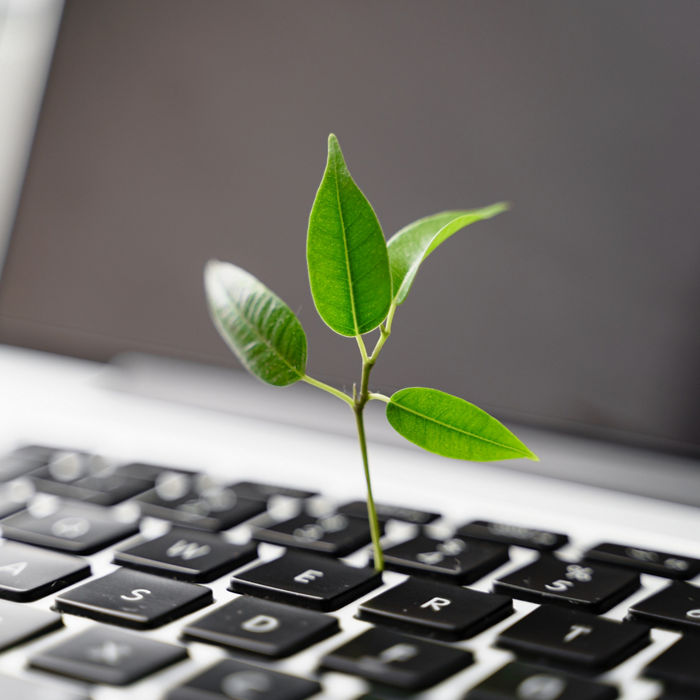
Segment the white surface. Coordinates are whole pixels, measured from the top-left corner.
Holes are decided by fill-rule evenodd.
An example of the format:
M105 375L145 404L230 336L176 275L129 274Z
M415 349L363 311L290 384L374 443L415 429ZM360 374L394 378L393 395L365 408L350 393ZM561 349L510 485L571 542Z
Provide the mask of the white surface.
M44 85L63 3L62 0L0 0L0 270L13 220Z
M356 444L352 438L242 416L111 391L110 367L4 347L0 349L0 374L3 385L0 412L3 427L0 450L26 441L88 449L126 460L141 460L204 470L224 480L257 479L317 489L338 501L364 497L362 475ZM444 512L447 519L436 527L444 530L473 518L487 518L568 532L576 543L562 551L568 557L576 557L585 546L607 539L700 557L700 519L695 508L520 473L493 465L460 463L433 456L410 446L402 448L377 443L369 445L377 500ZM476 637L458 645L474 651L480 662L419 697L454 699L512 657L511 653L487 647L499 631L533 608L533 604L516 602L517 614ZM129 695L134 698L156 698L214 660L227 656L223 650L197 643L189 645L192 658L130 687ZM658 684L644 680L634 680L643 666L679 636L673 633L654 631L654 643L609 674L608 680L625 683L625 700L650 700L658 695ZM321 655L369 626L353 618L354 606L339 613L343 633L273 666L299 675L311 675ZM65 615L67 629L0 657L0 672L38 677L46 674L21 670L28 655L93 622ZM325 698L356 697L359 684L335 673L324 675ZM621 620L630 604L666 584L660 577L643 576L644 589L605 615ZM511 562L473 586L487 591L493 578L530 560L536 555L524 549L511 548ZM158 639L175 641L184 621L180 620L147 634ZM218 605L233 597L226 589L228 575L212 583ZM108 552L94 556L94 573L105 573L114 568ZM95 688L95 700L124 697L119 689ZM243 407L255 386L243 380L236 396ZM549 448L545 434L529 445L547 459ZM390 541L407 537L409 529L399 527L387 534ZM144 530L155 535L163 526L155 521L146 521ZM360 565L366 561L366 552L355 553L349 560ZM388 573L384 579L390 585L403 579L403 575ZM232 530L231 537L246 538L246 526ZM279 548L263 547L265 557L277 556ZM299 394L296 411L304 411L304 394ZM48 608L50 597L32 605ZM285 395L292 408L294 395ZM659 458L659 469L664 470L663 458Z

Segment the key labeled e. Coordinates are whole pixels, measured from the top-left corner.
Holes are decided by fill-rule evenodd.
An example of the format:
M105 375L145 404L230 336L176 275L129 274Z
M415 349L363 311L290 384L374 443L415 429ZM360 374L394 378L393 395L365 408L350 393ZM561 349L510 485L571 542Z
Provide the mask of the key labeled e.
M141 588L131 590L130 594L123 594L120 596L122 600L129 601L138 601L143 600L146 595L150 595L152 593L150 590Z

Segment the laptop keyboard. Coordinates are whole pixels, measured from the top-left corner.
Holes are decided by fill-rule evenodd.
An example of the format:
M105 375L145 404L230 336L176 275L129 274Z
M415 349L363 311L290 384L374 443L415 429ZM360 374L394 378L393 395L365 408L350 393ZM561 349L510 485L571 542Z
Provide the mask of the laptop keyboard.
M148 464L115 465L93 454L27 445L0 460L0 650L26 650L16 674L0 674L0 688L8 698L79 700L98 697L102 690L161 678L157 693L137 696L171 700L292 700L307 698L376 698L429 697L448 682L450 690L440 696L480 700L637 700L635 687L649 688L644 698L700 698L700 587L689 581L700 574L700 561L679 552L654 551L603 541L572 560L568 534L529 528L527 524L472 520L447 528L437 511L379 504L387 571L382 577L373 570L363 501L329 505L315 492L294 486L243 482L220 485L204 474ZM671 630L670 643L639 667L640 687L620 679L613 671L650 647L659 630ZM221 652L215 662L192 667L203 647ZM190 664L177 681L163 671ZM67 623L76 617L86 622L77 632ZM355 634L344 633L349 619Z

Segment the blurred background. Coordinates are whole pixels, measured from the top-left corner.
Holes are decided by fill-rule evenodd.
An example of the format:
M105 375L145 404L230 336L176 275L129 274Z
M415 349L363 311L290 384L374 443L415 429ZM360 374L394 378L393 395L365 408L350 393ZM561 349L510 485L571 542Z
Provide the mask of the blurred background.
M309 336L309 374L346 387L359 372L356 343L333 335L316 316L306 276L305 241L308 214L325 165L327 134L337 133L352 175L373 205L387 237L414 219L445 209L471 208L506 199L512 211L459 233L424 264L374 374L374 387L387 393L407 385L432 386L457 394L507 418L700 453L700 45L698 0L587 0L487 0L206 0L67 0L0 284L0 341L102 361L135 351L238 367L208 320L202 287L202 266L209 257L235 262L260 278L297 312ZM14 44L26 24L0 24L0 47ZM5 63L6 81L18 73Z

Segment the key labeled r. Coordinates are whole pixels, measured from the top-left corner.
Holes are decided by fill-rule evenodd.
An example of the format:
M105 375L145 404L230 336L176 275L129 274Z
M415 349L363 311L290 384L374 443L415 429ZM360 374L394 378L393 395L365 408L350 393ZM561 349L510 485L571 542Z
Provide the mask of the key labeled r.
M434 597L429 600L423 603L420 607L424 609L428 608L434 611L439 612L441 609L450 605L451 601L448 599L440 597Z

